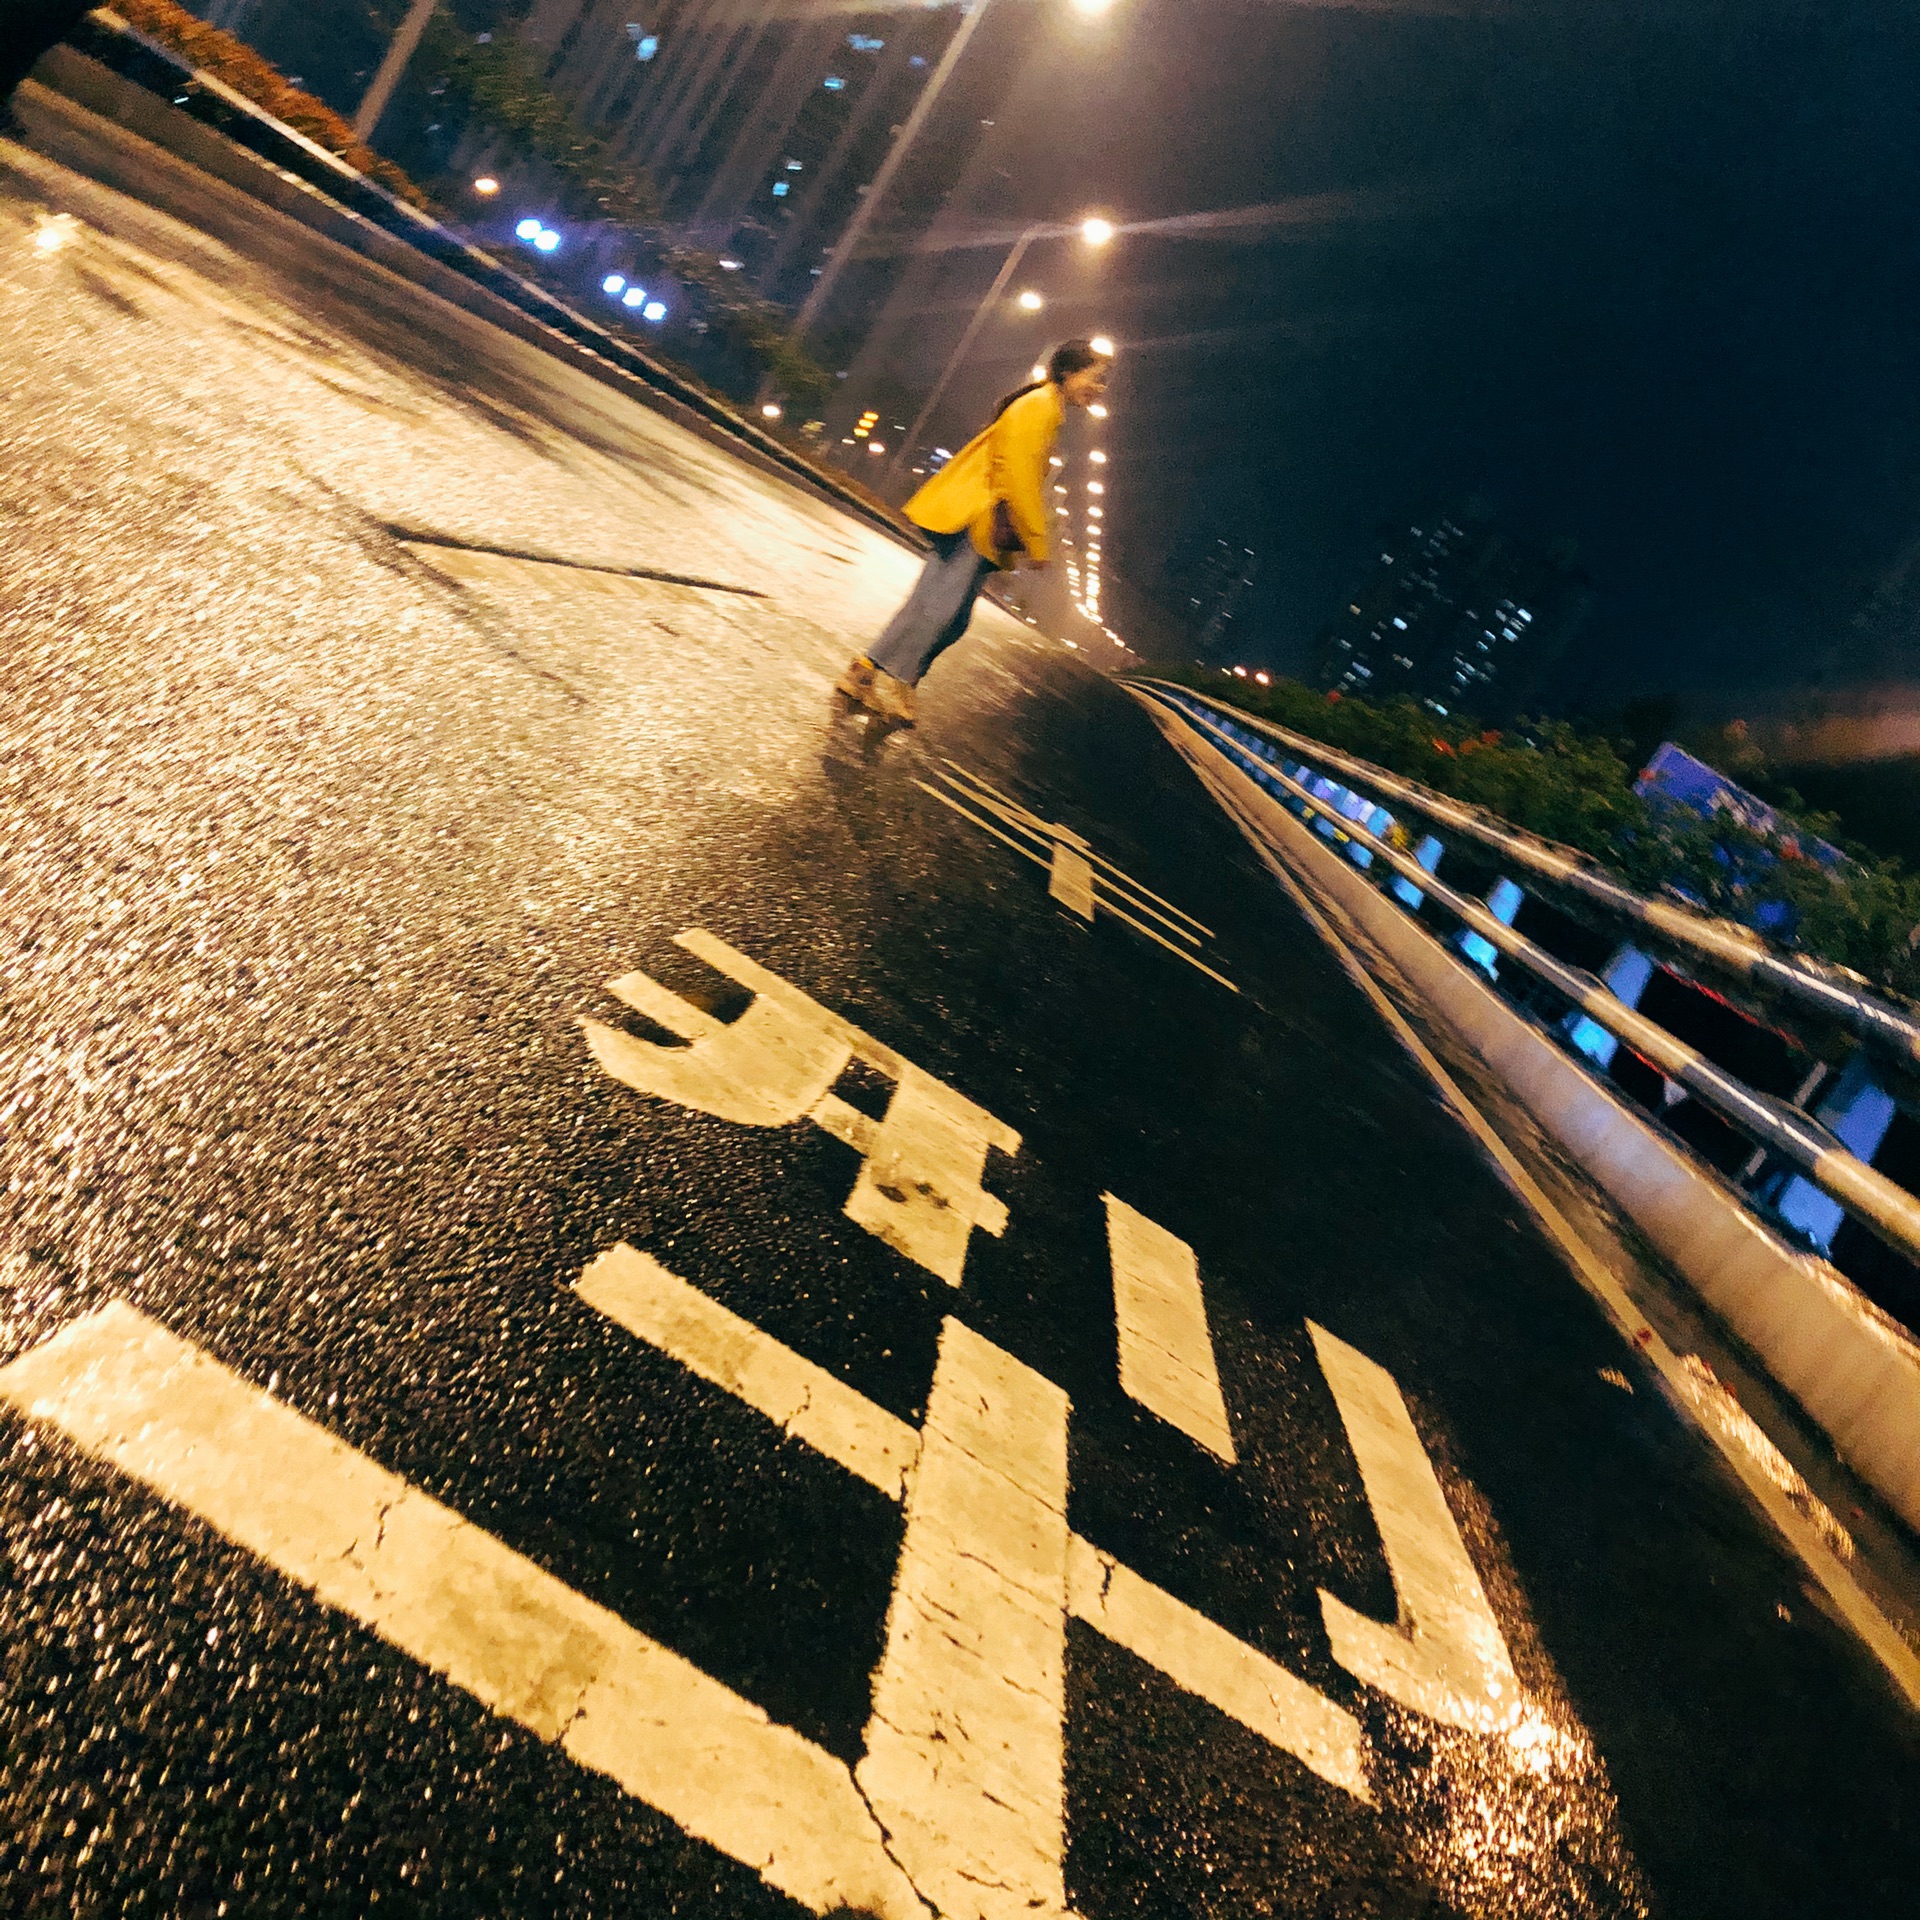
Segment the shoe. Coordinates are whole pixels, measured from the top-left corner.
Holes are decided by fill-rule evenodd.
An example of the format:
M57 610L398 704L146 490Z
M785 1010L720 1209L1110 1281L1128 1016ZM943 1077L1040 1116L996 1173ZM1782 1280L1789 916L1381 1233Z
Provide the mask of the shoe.
M877 671L872 662L863 655L855 655L834 684L834 691L852 700L859 701L873 682Z
M916 695L912 685L882 670L875 669L870 682L859 696L861 703L874 713L901 726L913 726L916 720Z

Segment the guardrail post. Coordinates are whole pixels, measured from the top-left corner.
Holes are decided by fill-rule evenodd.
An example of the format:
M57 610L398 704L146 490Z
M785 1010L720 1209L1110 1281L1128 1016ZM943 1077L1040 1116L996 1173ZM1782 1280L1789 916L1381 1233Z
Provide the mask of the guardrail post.
M1503 875L1496 880L1485 897L1485 903L1492 915L1504 925L1511 926L1524 897L1521 886ZM1493 980L1498 977L1496 948L1482 936L1467 929L1457 936L1458 949Z
M1418 844L1413 853L1414 860L1430 875L1437 870L1444 848L1437 836L1428 833ZM1424 893L1405 877L1397 877L1391 883L1390 892L1411 910L1417 912L1423 903Z
M1864 1048L1851 1057L1832 1090L1815 1109L1814 1118L1831 1131L1858 1160L1869 1164L1883 1141L1897 1109L1893 1097L1875 1081ZM1845 1217L1843 1208L1804 1176L1783 1170L1762 1185L1761 1195L1784 1221L1802 1233L1824 1254Z
M1609 960L1601 978L1613 997L1629 1008L1637 1007L1656 966L1652 956L1628 942L1617 949ZM1610 1068L1619 1043L1618 1038L1585 1013L1574 1012L1562 1024L1571 1045L1604 1070Z

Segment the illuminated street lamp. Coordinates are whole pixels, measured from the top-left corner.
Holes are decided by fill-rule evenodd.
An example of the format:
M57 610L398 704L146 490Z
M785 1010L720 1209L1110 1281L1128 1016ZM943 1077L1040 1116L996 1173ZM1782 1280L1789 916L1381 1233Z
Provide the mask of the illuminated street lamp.
M1044 306L1044 298L1037 290L1027 289L1019 294L1017 303L1024 311L1037 312Z
M977 27L989 11L993 0L978 0L962 13L957 27L904 123L893 137L880 168L859 194L853 213L820 270L794 322L790 337L796 345L806 336L887 195L893 181L924 128ZM1111 223L1090 218L1084 230L1089 244L1098 245L1111 236ZM1105 13L1111 0L1072 0L1075 9L1090 18ZM414 0L415 10L430 13L435 0ZM1105 229L1096 236L1092 228Z
M993 312L1030 244L1038 237L1063 235L1075 230L1037 222L1027 227L1018 237L975 312L933 390L901 442L895 463L919 442L922 431L991 312ZM1077 229L1084 243L1098 248L1112 235L1111 223L1097 216L1088 216ZM1112 342L1093 341L1094 350L1110 356ZM1044 366L1037 366L1032 377L1037 381L1045 378ZM977 10L968 20L980 17Z
M1114 343L1110 337L1103 335L1094 335L1089 343L1092 351L1104 358L1112 358L1116 351Z

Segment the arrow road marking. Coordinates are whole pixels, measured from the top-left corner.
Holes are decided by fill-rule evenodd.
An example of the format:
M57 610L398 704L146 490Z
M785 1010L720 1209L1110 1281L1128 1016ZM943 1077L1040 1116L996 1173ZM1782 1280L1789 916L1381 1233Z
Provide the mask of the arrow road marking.
M743 1124L781 1127L808 1118L861 1155L861 1170L843 1211L848 1218L953 1286L960 1286L970 1234L976 1226L998 1237L1008 1224L1004 1202L981 1188L988 1150L1017 1154L1021 1135L978 1106L708 932L693 928L676 937L677 944L755 993L753 1004L733 1022L720 1022L637 971L607 983L616 998L688 1043L677 1048L647 1042L593 1020L581 1021L593 1057L610 1076L638 1091ZM830 1090L855 1058L897 1082L886 1113L877 1123Z
M921 780L914 783L926 793L1020 855L1049 869L1049 896L1091 923L1097 909L1114 916L1233 992L1239 989L1187 949L1198 948L1213 931L1090 849L1085 839L1059 823L1047 822L951 760L945 762L950 771L938 775L952 793ZM1155 920L1165 933L1146 923Z
M1237 1458L1220 1387L1196 1257L1190 1245L1109 1193L1105 1195L1118 1336L1118 1369L1123 1391L1231 1466Z
M1480 1732L1503 1731L1514 1724L1527 1703L1506 1644L1432 1466L1391 1373L1310 1321L1309 1330L1361 1472L1399 1600L1399 1621L1390 1627L1369 1619L1321 1588L1322 1615L1337 1659L1346 1670L1404 1706L1451 1725Z
M0 1397L144 1484L481 1701L644 1801L818 1913L847 1904L895 1920L926 1920L927 1908L896 1861L845 1765L706 1674L124 1303L116 1300L0 1370Z

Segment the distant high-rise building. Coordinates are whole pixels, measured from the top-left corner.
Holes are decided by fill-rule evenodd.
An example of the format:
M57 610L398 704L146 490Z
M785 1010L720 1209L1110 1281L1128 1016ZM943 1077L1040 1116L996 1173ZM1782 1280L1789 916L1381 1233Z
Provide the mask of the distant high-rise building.
M1564 542L1537 549L1515 541L1481 516L1442 519L1385 538L1370 576L1325 630L1317 679L1321 687L1380 700L1407 695L1438 713L1497 718L1525 711L1591 611L1593 589Z
M1195 564L1181 570L1189 576L1179 584L1185 587L1185 610L1197 653L1203 658L1217 658L1230 649L1234 620L1257 573L1258 561L1254 551L1217 536Z
M583 122L651 176L668 220L690 243L722 253L770 298L798 307L961 20L962 8L909 1L853 8L840 0L794 0L772 7L755 0L659 0L640 17L612 0L535 0L523 37L547 55L547 75ZM938 197L901 193L888 202L890 244L904 251L934 214ZM948 185L978 137L978 117L949 130L936 158Z

